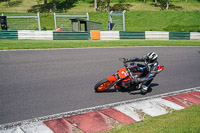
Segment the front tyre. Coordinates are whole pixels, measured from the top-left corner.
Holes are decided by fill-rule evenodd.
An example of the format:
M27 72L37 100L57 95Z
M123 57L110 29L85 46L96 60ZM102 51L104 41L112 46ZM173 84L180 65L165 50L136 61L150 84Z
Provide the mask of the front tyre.
M106 77L105 79L104 79L100 81L95 85L94 90L97 92L102 92L106 91L108 86L112 84L114 81L108 81Z

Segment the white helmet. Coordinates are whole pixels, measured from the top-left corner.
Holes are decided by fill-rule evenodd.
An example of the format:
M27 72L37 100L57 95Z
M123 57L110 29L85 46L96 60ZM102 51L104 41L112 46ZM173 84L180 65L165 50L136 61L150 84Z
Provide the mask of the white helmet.
M155 62L156 60L157 62L158 57L158 56L159 55L154 52L149 52L146 56L146 62L151 63Z

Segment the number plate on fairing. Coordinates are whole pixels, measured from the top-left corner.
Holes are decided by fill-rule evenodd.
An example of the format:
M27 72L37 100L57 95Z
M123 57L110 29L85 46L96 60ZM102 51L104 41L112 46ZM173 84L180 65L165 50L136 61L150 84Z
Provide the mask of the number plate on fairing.
M120 78L124 78L128 76L128 72L127 72L125 67L122 68L118 70L118 74Z

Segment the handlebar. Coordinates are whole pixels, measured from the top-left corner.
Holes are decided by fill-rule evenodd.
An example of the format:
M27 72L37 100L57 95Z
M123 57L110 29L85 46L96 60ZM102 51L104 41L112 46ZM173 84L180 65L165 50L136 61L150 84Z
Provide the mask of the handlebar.
M123 64L126 64L126 58L119 58L119 60L123 62Z
M124 60L123 61L127 58L119 58L120 61Z

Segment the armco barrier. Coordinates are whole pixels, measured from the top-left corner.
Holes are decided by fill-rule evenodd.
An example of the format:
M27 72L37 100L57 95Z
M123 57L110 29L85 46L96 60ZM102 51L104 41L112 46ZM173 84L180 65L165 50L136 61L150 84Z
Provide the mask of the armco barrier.
M155 31L145 31L145 39L148 40L169 40L169 32L165 32Z
M121 31L119 32L120 36L120 39L145 39L145 32L143 31Z
M54 30L53 35L53 40L86 40L90 39L90 33L88 32L76 32L68 31L70 32L65 31L55 32Z
M42 40L53 40L53 31L41 31L27 30L19 30L18 33L18 39L27 39Z
M171 32L169 33L169 37L170 41L172 39L181 40L179 39L186 40L190 40L190 32Z
M190 32L190 39L193 40L199 40L200 38L200 32Z
M5 30L0 30L0 39L18 39L18 31L14 30L9 31Z
M44 40L92 40L111 40L130 39L137 39L156 40L178 40L182 39L187 40L200 40L200 32L171 32L153 31L104 31L94 30L90 32L82 32L66 31L62 31L58 32L54 31L44 31L24 30L18 30L20 31L14 30L0 30L0 39L25 39Z
M100 34L101 40L119 40L120 39L119 35L119 31L101 31Z

